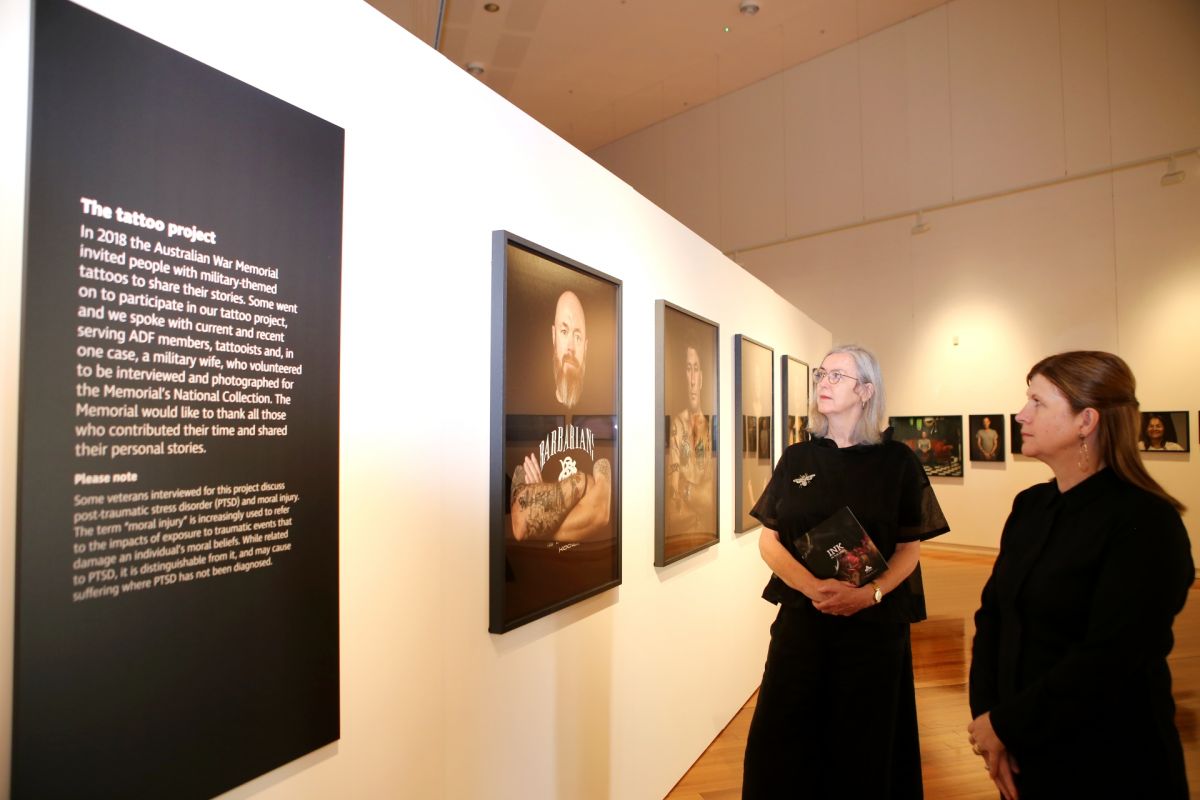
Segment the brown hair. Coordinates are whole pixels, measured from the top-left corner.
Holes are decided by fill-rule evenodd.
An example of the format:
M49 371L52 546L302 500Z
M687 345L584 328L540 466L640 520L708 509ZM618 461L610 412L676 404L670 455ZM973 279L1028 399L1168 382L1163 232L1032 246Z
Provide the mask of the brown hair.
M1181 513L1185 510L1183 504L1169 494L1152 478L1143 465L1137 446L1141 425L1134 375L1124 360L1113 354L1100 351L1073 351L1050 356L1033 365L1027 376L1027 382L1037 375L1046 378L1062 392L1075 413L1090 407L1098 411L1097 446L1102 461L1110 467L1118 477L1163 499Z

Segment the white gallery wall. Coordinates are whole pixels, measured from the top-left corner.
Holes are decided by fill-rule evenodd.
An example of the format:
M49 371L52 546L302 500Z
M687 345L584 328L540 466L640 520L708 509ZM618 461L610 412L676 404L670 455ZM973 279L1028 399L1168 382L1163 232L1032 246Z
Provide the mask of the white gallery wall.
M828 348L832 334L646 199L358 0L164 3L147 0L90 0L85 6L346 129L341 408L341 640L342 740L229 793L228 797L634 798L663 796L757 687L773 608L758 597L768 575L757 554L757 533L733 536L733 459L722 458L722 533L719 545L664 569L654 569L654 302L661 297L721 323L721 413L732 418L732 336L741 332L777 349L811 362ZM501 636L487 634L490 351L491 231L508 230L623 280L622 488L623 586ZM18 352L28 87L29 1L0 0L0 523L0 641L12 642ZM0 781L8 785L11 646L0 648ZM731 454L734 427L726 423L719 446Z
M1191 454L1146 456L1151 473L1193 510L1185 515L1200 562L1200 443L1197 438L1200 374L1193 367L1200 338L1200 2L1193 0L954 0L936 8L593 152L597 160L733 257L833 332L835 341L856 341L875 350L883 363L892 415L963 414L1012 413L1020 410L1028 368L1045 355L1068 349L1107 349L1126 357L1137 377L1143 409L1189 411ZM966 464L965 477L934 479L953 531L939 542L994 548L1015 492L1050 475L1039 462L1011 456L1005 464ZM1165 187L1159 183L1172 154L1187 180ZM911 234L918 210L930 230Z

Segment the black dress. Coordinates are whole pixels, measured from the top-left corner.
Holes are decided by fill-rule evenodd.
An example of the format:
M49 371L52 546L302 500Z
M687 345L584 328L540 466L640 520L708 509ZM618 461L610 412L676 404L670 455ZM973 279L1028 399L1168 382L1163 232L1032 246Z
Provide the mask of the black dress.
M884 596L883 602L845 618L817 612L810 600L773 575L762 596L780 607L771 638L762 684L747 742L743 782L743 798L831 798L835 797L920 798L923 794L908 624L926 618L919 566L909 579ZM949 530L927 478L914 453L901 443L890 440L890 430L880 444L839 448L832 440L820 438L789 446L751 514L777 533L794 558L791 541L844 506L850 507L886 559L891 558L898 543L925 540Z
M974 717L990 710L993 729L1019 764L1016 786L1022 800L1065 797L1128 797L1182 800L1188 797L1187 777L1174 712L1167 656L1173 645L1172 622L1183 606L1195 575L1190 544L1179 514L1164 500L1128 483L1107 468L1062 494L1052 480L1019 493L1003 531L1000 550L977 613L970 681L971 710Z

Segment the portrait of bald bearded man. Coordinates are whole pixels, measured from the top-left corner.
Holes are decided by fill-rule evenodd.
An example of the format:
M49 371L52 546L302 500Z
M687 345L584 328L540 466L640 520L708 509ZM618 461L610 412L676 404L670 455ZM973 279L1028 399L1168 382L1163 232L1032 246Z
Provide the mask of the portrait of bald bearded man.
M556 401L567 411L566 424L547 432L538 449L528 454L512 475L511 507L513 537L519 541L540 540L560 542L581 542L611 536L610 520L612 488L611 465L607 458L594 459L594 435L591 430L572 424L570 413L582 396L586 371L588 339L585 310L579 298L573 291L564 291L558 296L551 331L551 351Z

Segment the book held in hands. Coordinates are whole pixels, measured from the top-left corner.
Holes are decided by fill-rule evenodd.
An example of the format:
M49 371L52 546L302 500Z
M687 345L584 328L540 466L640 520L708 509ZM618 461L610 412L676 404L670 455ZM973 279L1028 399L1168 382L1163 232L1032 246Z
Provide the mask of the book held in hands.
M849 508L844 506L808 531L795 537L792 542L795 553L814 576L821 579L830 578L845 581L861 586L875 579L886 570L888 565L870 537Z

